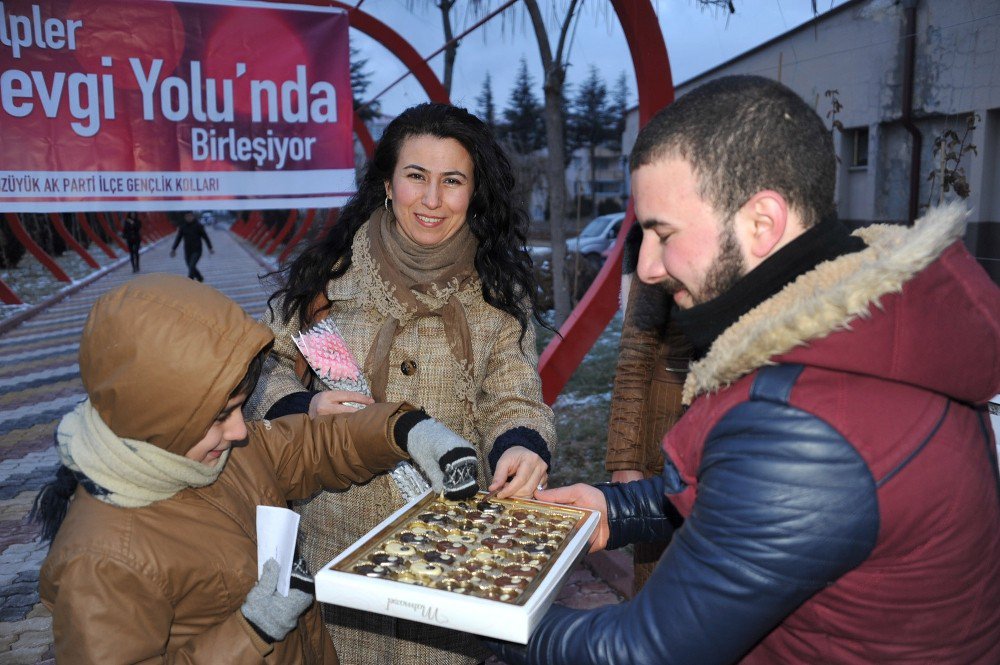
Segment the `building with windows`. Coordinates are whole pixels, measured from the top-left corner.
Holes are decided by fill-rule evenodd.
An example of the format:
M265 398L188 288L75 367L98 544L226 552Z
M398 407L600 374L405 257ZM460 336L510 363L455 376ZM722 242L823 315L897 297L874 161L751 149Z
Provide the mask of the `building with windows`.
M995 0L853 0L675 87L678 96L714 78L735 74L754 74L778 79L811 103L832 128L839 164L837 199L841 218L856 225L887 221L906 223L930 205L962 196L971 210L965 242L996 282L1000 283L1000 4ZM623 154L629 155L638 130L638 112L630 111L623 136ZM943 191L942 182L947 181L949 191Z
M623 205L628 196L625 174L628 169L620 151L616 147L602 146L594 148L594 167L592 175L590 153L587 148L577 148L573 152L566 170L566 181L567 193L570 198L577 196L593 201L599 205L602 201L613 199Z

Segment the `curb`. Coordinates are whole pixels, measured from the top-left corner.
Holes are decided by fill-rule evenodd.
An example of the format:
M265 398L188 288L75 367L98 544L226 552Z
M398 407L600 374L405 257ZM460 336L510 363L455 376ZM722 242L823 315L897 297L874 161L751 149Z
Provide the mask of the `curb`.
M48 308L99 279L109 273L130 262L130 257L126 256L115 261L71 284L45 299L27 308L0 321L0 334L3 334L15 328L25 321L32 318ZM140 251L144 253L162 242L166 238L162 238L148 244Z
M617 592L626 599L631 599L633 595L634 573L632 557L624 551L608 551L604 550L589 554L584 557L583 562L596 576L605 582Z

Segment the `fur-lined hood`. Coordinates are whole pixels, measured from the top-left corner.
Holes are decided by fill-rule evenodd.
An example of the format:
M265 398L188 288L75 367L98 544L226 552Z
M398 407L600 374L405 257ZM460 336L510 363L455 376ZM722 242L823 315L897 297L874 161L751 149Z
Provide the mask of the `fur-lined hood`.
M705 357L692 365L684 390L684 402L689 405L697 395L718 391L764 365L786 362L822 367L912 384L968 402L983 403L1000 389L1000 291L963 246L966 212L960 204L954 204L931 210L911 227L877 225L855 231L867 243L867 249L821 264L739 319L718 337Z

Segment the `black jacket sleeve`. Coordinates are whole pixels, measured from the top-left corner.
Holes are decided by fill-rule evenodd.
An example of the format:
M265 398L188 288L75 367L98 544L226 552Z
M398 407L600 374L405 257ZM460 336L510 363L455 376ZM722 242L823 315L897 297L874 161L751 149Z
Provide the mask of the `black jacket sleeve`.
M610 528L610 537L605 549L616 549L626 544L642 542L668 542L675 530L681 526L683 519L671 502L666 499L664 492L664 481L662 475L647 479L626 483L609 483L597 486L603 493L607 504L607 516Z
M628 663L710 664L735 662L805 600L864 561L875 546L879 524L875 481L859 453L831 426L804 411L776 402L748 401L730 410L709 435L699 473L698 495L691 514L673 538L648 583L632 601L587 612L554 605L534 631L525 650L506 645L501 656L509 663L583 664ZM611 528L627 526L624 505Z
M171 247L171 251L175 251L181 241L183 237L183 226L177 228L178 229L173 243Z
M212 244L208 235L206 231L203 226L199 223L199 233L204 240L207 245L210 251L214 251Z
M269 420L293 414L305 414L309 412L309 408L312 397L316 395L318 391L302 391L287 394L274 403L265 414L265 418Z

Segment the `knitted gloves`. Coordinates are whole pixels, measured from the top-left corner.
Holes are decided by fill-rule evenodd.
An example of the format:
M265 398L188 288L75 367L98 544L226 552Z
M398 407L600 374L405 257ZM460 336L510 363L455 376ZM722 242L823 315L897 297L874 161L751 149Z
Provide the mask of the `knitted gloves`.
M260 580L250 591L241 609L242 614L263 640L269 643L283 640L288 633L296 627L299 616L310 607L314 599L314 585L313 580L299 560L293 565L290 590L287 597L281 596L277 591L279 564L275 559L269 559L264 565Z
M470 443L421 410L408 412L399 417L393 430L397 444L406 449L412 459L430 482L433 490L444 495L446 499L457 500L472 497L479 489L477 481L478 463L475 450Z

